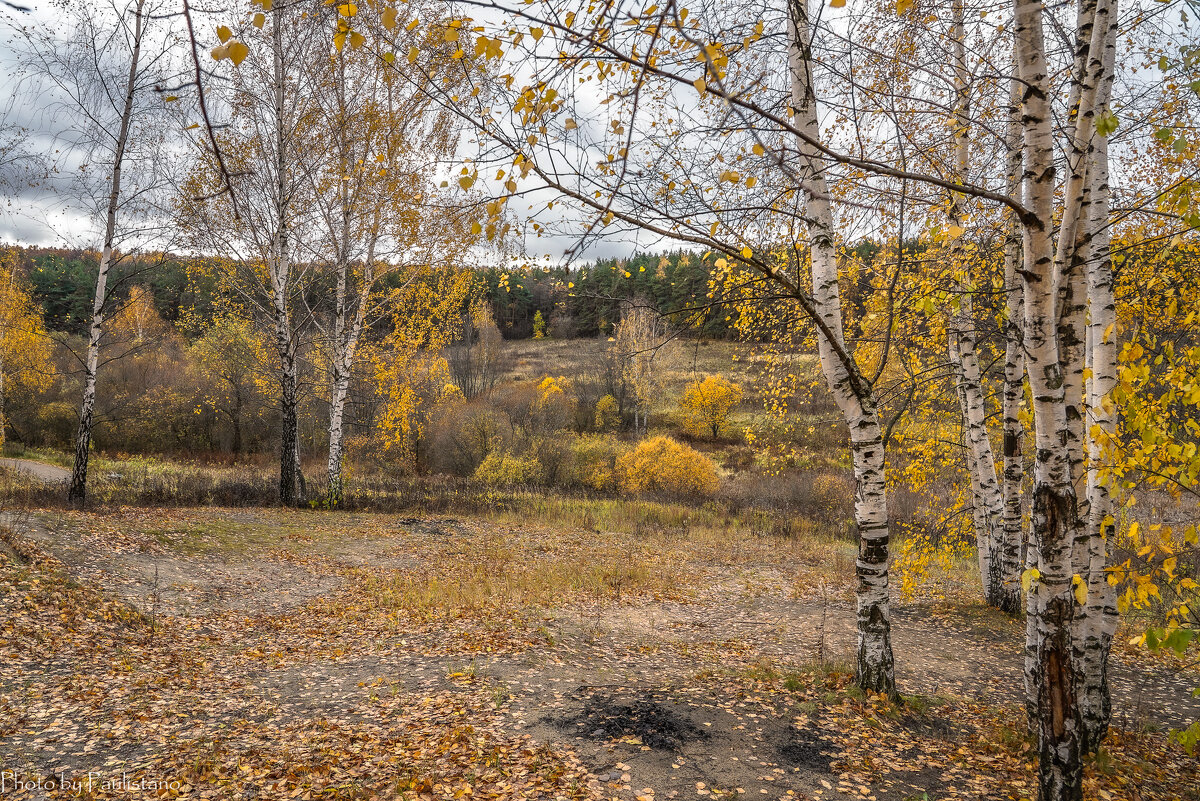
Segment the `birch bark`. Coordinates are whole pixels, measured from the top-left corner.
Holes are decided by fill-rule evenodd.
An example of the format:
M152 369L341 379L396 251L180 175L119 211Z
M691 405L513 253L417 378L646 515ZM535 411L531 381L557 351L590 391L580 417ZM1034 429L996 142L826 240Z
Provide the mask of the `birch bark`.
M1004 274L1006 305L1005 337L1006 341L1002 414L1003 444L1003 481L1002 488L1003 510L1000 554L1001 570L1000 610L1016 614L1022 607L1020 579L1025 553L1022 489L1024 478L1023 442L1026 430L1020 418L1020 407L1024 397L1024 364L1022 336L1023 299L1017 273L1021 258L1021 227L1015 215L1009 212L1004 244ZM1020 83L1015 77L1010 82L1010 90L1006 171L1008 192L1015 197L1020 195L1022 164L1020 114Z
M130 61L119 127L114 140L114 151L106 210L104 234L92 304L92 312L84 360L84 386L77 431L73 469L68 491L68 501L81 506L86 498L88 467L96 401L96 383L99 364L99 353L108 293L108 276L113 263L122 188L122 171L129 140L130 126L134 108L141 51L145 28L144 0L138 0L134 7L134 27L130 45Z
M968 221L966 199L961 193L953 193L949 211L950 235L949 250L958 306L951 317L947 331L949 360L954 370L967 458L979 568L985 600L997 608L1002 602L1001 558L998 552L1004 507L986 420L986 403L977 351L973 305L974 282L966 252L964 234ZM955 99L954 110L955 159L954 172L956 182L965 182L968 176L970 154L969 125L969 68L967 64L963 2L956 0L952 4L952 31Z
M1077 411L1083 400L1067 397L1082 373L1082 351L1075 339L1083 321L1076 298L1059 293L1075 291L1069 269L1075 258L1076 233L1085 197L1086 162L1073 162L1065 187L1056 249L1053 236L1056 185L1048 71L1043 30L1043 6L1040 0L1015 0L1015 49L1021 93L1026 205L1033 214L1024 227L1023 249L1024 337L1027 372L1033 396L1036 454L1033 486L1031 544L1036 549L1029 600L1032 670L1036 671L1036 717L1040 755L1039 794L1041 799L1082 799L1083 720L1077 694L1079 686L1072 639L1076 605L1073 589L1075 540L1081 525L1074 480L1077 442L1082 442L1082 420ZM1073 134L1075 147L1091 138L1096 87L1088 69L1076 74L1079 98ZM1079 9L1077 48L1089 48L1097 0L1083 0ZM1081 63L1088 63L1086 49Z
M287 77L284 62L284 5L275 5L272 10L272 85L274 125L273 161L274 179L275 229L268 260L272 312L276 346L279 359L281 430L279 496L281 505L293 506L303 502L303 479L301 470L298 419L299 365L297 355L297 339L291 314L290 301L293 288L289 233L292 192L290 181L292 143L286 118L287 112L286 99Z
M817 338L821 370L848 426L856 484L855 517L859 538L857 605L857 683L862 689L892 696L896 694L890 632L888 581L889 526L886 497L884 445L872 389L847 354L844 338L833 219L820 155L806 139L798 138L809 239L814 300L823 331ZM797 125L813 142L818 140L820 129L811 66L811 35L807 0L789 0L789 67L792 104Z
M1107 671L1109 654L1118 619L1115 589L1106 581L1109 561L1108 534L1113 530L1115 505L1102 470L1107 445L1116 435L1117 414L1108 395L1117 383L1117 333L1109 219L1110 206L1108 143L1106 136L1095 136L1090 154L1089 179L1091 198L1087 223L1090 249L1087 272L1089 318L1087 332L1090 377L1087 383L1087 483L1086 560L1087 600L1076 640L1084 682L1080 698L1085 728L1084 751L1095 752L1106 734L1112 713ZM1097 28L1101 29L1102 47L1099 54L1101 81L1096 103L1097 110L1106 110L1111 96L1115 64L1117 20L1117 0L1110 0L1097 16Z

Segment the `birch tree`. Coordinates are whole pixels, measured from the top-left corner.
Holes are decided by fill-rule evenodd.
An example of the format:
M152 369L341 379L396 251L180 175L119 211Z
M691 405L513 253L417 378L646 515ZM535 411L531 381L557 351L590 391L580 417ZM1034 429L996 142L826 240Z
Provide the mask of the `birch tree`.
M1104 524L1089 527L1091 494L1076 495L1086 484L1088 442L1086 364L1106 360L1104 331L1087 344L1089 289L1099 320L1105 315L1104 270L1091 255L1102 234L1107 196L1099 139L1116 128L1104 89L1115 65L1102 54L1115 12L1111 0L1081 0L1073 23L1039 0L1015 0L1012 19L991 23L994 41L1013 44L1013 53L993 60L1001 91L1012 77L1016 103L996 102L992 116L950 107L925 93L904 96L857 79L850 58L863 56L892 63L896 72L923 69L898 42L877 38L869 47L810 13L806 3L678 6L522 4L467 0L462 6L487 8L488 19L443 22L445 40L459 43L463 60L507 59L504 90L482 101L447 92L441 100L480 132L480 148L461 168L464 188L495 170L495 193L509 199L547 188L565 209L552 222L531 208L532 229L576 230L577 249L598 238L639 232L711 250L720 268L756 274L781 319L812 328L825 377L849 427L856 478L856 521L859 531L859 685L868 690L893 693L887 598L888 526L877 384L885 380L891 334L874 343L870 371L861 368L853 328L846 327L837 241L851 225L867 225L914 187L1007 215L1022 238L1006 241L1007 377L1005 490L989 491L990 527L1004 523L1003 566L1010 576L1017 560L1019 379L1022 363L1033 395L1034 449L1027 569L1021 575L1029 623L1027 686L1038 740L1040 798L1080 798L1083 753L1095 743L1104 700L1086 700L1092 685L1102 693L1108 617L1095 586L1105 571ZM972 141L997 141L1010 173L972 178L957 164L930 151L907 159L900 103L911 113L970 122ZM883 15L909 16L915 27L950 6L904 3L886 6ZM981 490L986 433L977 426L970 468ZM949 344L961 364L971 323L965 319ZM601 103L581 105L580 85L600 94ZM820 92L835 113L823 117L816 106ZM1047 45L1047 30L1062 34L1063 47ZM991 487L998 485L990 453ZM962 385L976 383L964 368Z
M315 82L326 67L326 42L316 16L308 14L303 6L266 3L238 27L238 34L256 43L254 49L235 38L231 29L220 27L214 57L225 59L230 68L228 94L209 93L209 103L220 98L231 122L214 139L220 149L213 150L208 140L198 140L199 161L181 190L180 219L196 251L220 253L223 258L213 260L223 284L266 328L275 355L280 419L279 501L284 505L297 505L304 497L299 434L302 352L311 316L304 297L312 277L313 262L303 256L313 253L311 221L312 195L302 159L322 151L316 125Z
M437 271L465 264L480 227L470 199L464 203L436 186L435 171L452 153L458 141L458 120L420 90L422 83L439 76L399 76L366 51L331 43L329 75L317 75L318 126L332 146L326 158L305 163L317 211L316 220L321 233L312 258L330 265L334 283L333 308L314 317L329 353L328 501L336 506L343 498L342 462L346 404L364 330L386 315L419 313L422 307L402 308L422 296L413 285ZM351 8L340 7L333 17L343 20ZM454 81L462 75L452 69L447 78Z
M969 213L968 199L958 192L951 195L948 217L948 255L954 281L955 308L947 327L948 355L954 374L967 457L977 555L985 599L993 606L1002 606L1003 579L1000 546L1003 511L1003 501L988 429L986 402L976 342L973 295L980 277L973 275L966 239ZM967 180L970 167L970 127L969 111L971 74L966 51L965 8L962 0L951 2L951 32L954 98L952 121L954 133L953 175L960 183Z
M796 146L800 159L800 179L804 197L813 292L813 310L819 318L817 342L822 372L849 429L855 481L855 520L859 538L857 606L858 642L857 683L863 689L895 696L894 663L891 646L888 577L889 522L887 509L884 444L873 390L847 352L843 325L833 217L821 154L817 146L821 139L815 86L812 73L812 38L807 0L790 0L788 7L788 61L792 108L795 112Z
M170 74L168 42L160 26L159 7L149 0L80 6L66 39L28 28L22 30L29 50L33 90L57 97L70 120L60 132L68 159L77 159L83 165L74 189L98 230L98 260L89 325L83 354L79 355L83 384L72 474L68 492L69 501L81 504L85 499L96 402L101 343L113 291L109 278L116 263L136 247L145 245L150 237L153 195L162 185L162 165L157 156L163 142L161 99L154 91Z

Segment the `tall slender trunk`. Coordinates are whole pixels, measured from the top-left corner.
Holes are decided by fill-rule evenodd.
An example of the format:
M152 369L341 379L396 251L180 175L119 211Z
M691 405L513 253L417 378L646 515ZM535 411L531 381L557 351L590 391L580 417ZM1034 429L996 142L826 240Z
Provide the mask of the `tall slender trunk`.
M283 6L277 4L273 9L272 32L273 76L273 107L275 127L274 162L276 226L268 266L270 277L277 350L279 358L281 430L279 496L281 505L297 506L303 499L298 420L298 364L295 334L290 309L290 297L293 290L292 264L290 259L289 224L291 189L289 182L291 141L285 118L285 108L287 78L283 61Z
M1031 542L1036 551L1036 580L1031 587L1030 611L1035 634L1036 710L1039 746L1039 796L1043 801L1082 800L1083 719L1077 696L1079 685L1073 638L1077 605L1074 591L1076 541L1082 526L1074 480L1082 434L1082 336L1083 315L1070 272L1075 261L1076 235L1085 199L1086 162L1074 161L1064 187L1057 246L1052 239L1056 187L1050 103L1050 79L1047 71L1042 0L1015 0L1015 51L1022 91L1025 200L1031 214L1024 227L1024 337L1027 373L1033 395L1036 453L1033 488ZM1072 145L1076 152L1086 152L1093 130L1096 88L1090 69L1074 73L1078 86ZM1078 20L1077 63L1087 64L1097 0L1081 0Z
M888 575L889 524L887 510L883 437L872 389L849 356L844 341L833 218L819 154L804 138L798 138L810 245L813 297L822 332L816 337L823 374L849 428L853 466L856 480L855 517L859 538L857 605L858 648L857 653L857 683L863 690L895 696L894 664L890 638ZM789 0L789 66L792 102L798 127L815 141L820 131L811 66L811 37L807 0Z
M1024 397L1024 364L1022 333L1023 300L1017 270L1021 257L1021 233L1019 220L1010 211L1004 239L1004 274L1006 305L1005 337L1006 341L1002 413L1003 443L1003 512L1000 554L1001 593L998 606L1001 610L1014 614L1022 609L1020 574L1023 568L1025 552L1022 489L1024 478L1023 443L1026 429L1020 418L1020 407ZM1022 165L1020 118L1020 82L1014 77L1010 82L1010 97L1006 167L1008 193L1015 197L1020 194Z
M120 125L116 136L105 221L104 240L100 256L84 363L84 388L79 417L72 475L68 491L68 501L74 504L82 504L86 497L87 476L96 399L96 383L107 293L108 275L113 262L113 254L117 233L117 217L121 194L122 169L127 147L136 92L141 48L145 22L143 14L144 0L139 0L134 9L135 18L129 69Z
M5 410L5 370L2 340L0 342L0 447L4 446L5 440L6 425Z
M1001 560L998 551L1003 514L1003 502L987 425L986 402L977 352L973 306L974 279L966 252L964 234L967 223L966 197L954 192L949 209L949 222L952 228L949 250L958 306L948 325L948 356L954 370L967 457L980 576L986 601L994 607L1002 604ZM967 65L963 2L956 0L952 4L952 30L955 98L954 113L955 156L954 163L955 179L960 182L967 181L969 166L969 70Z
M1090 196L1087 238L1090 244L1090 257L1086 265L1089 303L1088 341L1087 426L1087 447L1088 452L1086 541L1084 574L1087 582L1087 597L1076 641L1084 681L1080 697L1085 728L1084 751L1091 753L1098 749L1107 732L1111 716L1111 701L1108 683L1108 658L1118 619L1115 589L1108 583L1109 535L1115 528L1115 507L1106 476L1101 473L1108 444L1116 434L1117 418L1109 394L1117 382L1117 333L1109 219L1109 173L1107 137L1095 136L1090 154L1089 174ZM1096 25L1102 38L1101 52L1092 54L1102 62L1096 67L1102 75L1096 103L1097 110L1106 110L1111 94L1115 61L1117 21L1117 0L1111 0L1098 9Z
M235 459L241 456L243 447L242 419L244 404L240 388L235 385L234 392L234 408L232 417L233 433L231 447Z

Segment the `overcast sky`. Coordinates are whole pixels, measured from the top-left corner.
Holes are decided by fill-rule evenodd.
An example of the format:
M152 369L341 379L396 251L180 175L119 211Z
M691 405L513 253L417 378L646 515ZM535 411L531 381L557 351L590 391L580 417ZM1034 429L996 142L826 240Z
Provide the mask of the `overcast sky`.
M24 150L58 166L57 175L31 186L28 180L28 161L0 164L0 190L4 197L0 209L0 241L31 245L77 247L97 247L98 233L84 202L70 191L70 174L78 165L78 159L64 153L59 133L71 122L53 94L37 87L32 78L24 74L22 55L25 46L16 28L25 25L64 35L67 31L62 8L44 0L19 0L19 4L31 7L27 12L13 8L7 0L0 0L0 130L0 148L11 140L16 129L23 132ZM581 253L574 254L573 263L608 257L626 258L641 249L661 250L670 247L670 243L661 243L630 232L590 243ZM560 264L566 253L579 243L569 232L571 226L551 225L551 235L525 237L524 243L530 264ZM541 210L540 217L544 223L546 202L557 198L546 190L529 197L527 204L511 203L508 209L519 216L528 205Z

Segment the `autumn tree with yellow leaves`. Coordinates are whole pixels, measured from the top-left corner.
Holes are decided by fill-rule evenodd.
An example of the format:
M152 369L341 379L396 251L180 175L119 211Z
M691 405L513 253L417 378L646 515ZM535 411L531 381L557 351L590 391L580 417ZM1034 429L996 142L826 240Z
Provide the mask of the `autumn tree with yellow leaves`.
M20 261L18 252L14 248L6 247L0 250L0 447L5 441L7 423L4 411L6 398L17 392L35 392L47 388L53 377L50 371L50 342L45 332L40 310L31 295L25 279L19 270Z

